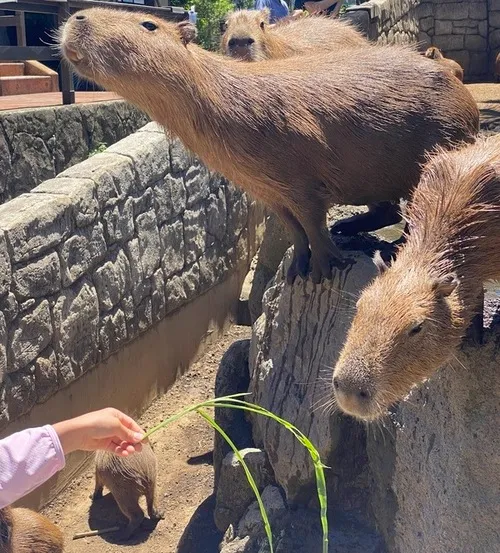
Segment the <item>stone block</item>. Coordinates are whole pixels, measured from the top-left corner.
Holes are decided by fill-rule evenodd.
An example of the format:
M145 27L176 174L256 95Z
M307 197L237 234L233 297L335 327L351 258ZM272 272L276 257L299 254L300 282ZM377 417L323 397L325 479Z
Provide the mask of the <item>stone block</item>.
M207 224L207 231L210 236L216 238L217 240L222 241L226 232L226 227L227 213L225 192L223 188L221 188L215 192L212 192L208 198L206 206Z
M113 353L119 350L127 341L127 326L124 312L120 309L117 309L101 318L99 332L100 346L102 358L106 358Z
M165 280L163 271L160 267L153 276L151 289L152 293L151 297L152 301L152 313L153 321L157 322L161 320L165 317L166 309L165 284Z
M184 213L183 217L184 231L185 255L185 260L186 264L190 264L202 255L206 248L207 235L206 232L206 214L204 204L198 204L191 209L187 209Z
M171 141L169 147L170 153L170 157L171 173L178 174L189 169L189 167L193 164L194 156L189 152L186 149L182 143L177 137Z
M273 524L279 518L285 515L287 509L280 490L276 486L268 485L264 489L261 495L261 499L264 505L270 524ZM264 526L258 502L254 501L248 508L241 520L239 521L237 533L240 537L250 536L264 534Z
M500 11L490 11L489 18L489 24L490 28L494 28L496 29L500 28ZM480 22L483 23L485 22Z
M56 118L54 129L53 157L55 164L55 174L59 173L67 167L78 163L88 157L89 151L87 137L82 116L79 110L75 110L72 106L62 106L54 110Z
M155 201L158 223L161 224L167 220L180 214L185 210L187 195L183 179L181 176L177 177L167 174L154 188Z
M246 227L248 220L248 201L246 195L241 190L230 184L226 188L227 222L227 235L231 240L240 234L241 230Z
M103 260L106 254L106 243L104 237L102 223L97 224L83 229L79 229L61 246L60 253L63 285L66 287L72 284L82 276L87 273L101 261Z
M124 201L120 201L108 207L103 215L104 231L107 243L111 245L117 242L121 243L130 239L134 235L133 198L128 198Z
M166 279L165 286L166 308L166 314L170 314L183 305L188 300L183 282L182 276L178 275L174 275Z
M63 290L56 300L53 306L53 314L55 333L54 348L58 356L60 368L60 385L66 385L96 363L98 359L99 349L99 305L97 293L93 285L84 278L70 288Z
M496 49L500 47L500 28L499 30L495 30L491 32L490 31L489 38L490 46L492 49Z
M434 42L436 46L445 52L449 51L460 50L464 49L464 36L458 35L441 35L434 37Z
M485 75L488 73L489 66L488 53L486 52L470 52L470 63L468 69L468 74L476 76Z
M133 134L117 143L107 149L108 153L120 154L130 158L134 163L135 170L137 175L137 183L140 189L143 189L149 185L157 181L165 175L169 168L169 143L165 135L154 132L144 132L139 135Z
M434 3L432 2L420 2L416 7L416 12L417 16L420 20L423 18L432 17L434 14Z
M148 187L139 197L133 199L134 213L134 219L139 215L148 211L154 210L155 202L152 188Z
M95 271L93 279L97 293L101 310L108 311L117 306L125 294L131 291L131 276L130 265L127 257L121 249L112 252L106 262Z
M487 1L482 2L468 2L469 6L469 18L476 20L487 20L488 16L488 8Z
M195 204L207 198L210 192L208 171L198 162L188 168L184 177L184 181L187 194L187 206L191 207Z
M9 419L12 421L29 412L36 402L35 373L34 368L31 366L11 374L6 377L7 404L8 404Z
M154 210L142 214L137 217L136 222L137 235L139 244L140 257L144 278L149 279L159 266L161 257L160 238Z
M151 327L153 322L152 303L152 297L145 297L142 301L136 308L136 315L135 322L137 325L138 333L142 333L146 331Z
M63 195L35 194L26 194L0 206L0 229L4 230L12 253L12 262L16 264L37 256L59 244L67 237L71 230L71 206L69 198Z
M150 294L151 282L145 278L144 271L142 263L143 259L141 253L141 249L138 238L134 238L127 243L125 249L129 262L131 271L132 291L132 295L135 305L138 305L146 295Z
M478 32L480 35L481 36L487 38L488 36L488 22L486 21L482 21L478 23Z
M11 176L12 166L11 155L7 141L3 130L0 126L0 194L5 194L7 191L10 183L12 179Z
M13 273L12 284L13 290L18 298L22 301L31 298L37 298L56 293L61 287L61 268L59 258L56 252L52 252L31 262L15 267Z
M6 322L9 324L12 323L17 316L19 312L19 305L14 294L10 292L0 300L0 310L4 314Z
M469 36L465 36L465 48L470 51L481 52L486 52L487 46L487 40L481 36L475 35L471 35Z
M35 377L36 399L37 403L43 403L58 390L58 366L57 357L52 347L49 347L40 354L35 360L33 364Z
M184 242L184 227L182 219L178 218L171 222L166 224L160 228L160 236L162 248L162 266L164 274L167 279L172 275L179 272L183 269L185 263Z
M11 266L6 237L6 235L0 229L0 297L1 297L8 293L11 285L11 279L12 271Z
M49 302L46 300L42 300L19 315L9 332L8 345L8 372L14 372L20 370L36 359L36 358L51 342L53 335L53 330Z
M453 23L450 21L446 21L436 20L435 23L435 35L451 35L453 32ZM423 32L424 31L426 30L422 28Z
M420 30L424 32L427 32L434 27L434 18L432 17L427 17L420 20ZM437 23L446 23L444 22L438 22L437 20L436 24L437 26Z
M449 3L436 4L435 9L435 17L436 21L441 20L450 20L454 21L467 19L469 16L469 2L453 2Z

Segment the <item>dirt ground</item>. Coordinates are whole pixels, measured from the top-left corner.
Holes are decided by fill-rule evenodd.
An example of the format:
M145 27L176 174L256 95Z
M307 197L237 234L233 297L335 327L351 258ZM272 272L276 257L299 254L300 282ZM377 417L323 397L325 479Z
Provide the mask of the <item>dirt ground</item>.
M213 476L210 453L213 445L213 432L201 418L193 414L175 423L166 430L160 430L151 438L159 463L158 486L159 508L165 512L165 520L160 521L155 529L144 528L127 544L119 543L112 534L73 540L74 533L126 524L111 496L105 491L105 497L93 504L89 497L94 488L94 475L92 469L77 480L44 511L45 515L58 524L64 533L66 542L65 553L113 553L125 551L136 553L217 553L221 537L214 525L212 516L213 502ZM213 397L215 377L221 357L234 341L251 337L250 327L232 326L205 354L166 394L156 400L143 415L140 422L145 429L150 428L167 417L194 403Z

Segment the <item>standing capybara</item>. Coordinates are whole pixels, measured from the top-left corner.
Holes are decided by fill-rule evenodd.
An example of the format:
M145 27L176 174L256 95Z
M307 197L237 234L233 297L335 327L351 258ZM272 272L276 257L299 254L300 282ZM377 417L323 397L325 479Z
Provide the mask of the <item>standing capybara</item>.
M23 508L16 508L6 507L0 510L0 553L63 553L64 541L63 536L58 527L42 515L31 510Z
M462 82L464 77L464 72L462 68L459 63L451 59L445 58L437 47L431 47L426 50L424 56L434 60L442 65L450 71L456 77Z
M374 419L382 415L390 405L404 398L416 384L427 378L452 358L477 310L483 295L483 282L500 277L500 136L496 135L456 151L437 153L425 167L408 209L409 235L392 265L387 267L378 255L376 259L380 274L362 293L357 305L357 311L334 372L333 385L338 405L343 411L362 419Z
M369 46L368 41L352 26L339 20L321 16L293 18L289 18L285 21L281 20L273 25L269 25L270 13L268 9L258 11L252 10L241 10L230 13L227 18L225 31L221 39L221 51L228 56L246 61L257 61L267 59L280 59L302 54L313 53L320 55L325 51L336 51L339 46Z
M193 29L185 22L177 24L140 13L94 8L79 12L68 19L61 31L60 43L63 54L79 74L119 94L142 109L174 135L210 169L223 175L260 200L279 215L292 234L294 254L288 273L289 283L298 275L306 278L311 266L313 282L332 277L332 266L345 267L346 262L326 229L326 212L332 204L370 205L369 212L336 224L336 231L347 233L374 230L402 220L395 202L407 196L418 181L426 152L438 145L473 139L479 129L479 113L476 103L466 88L447 71L425 59L412 49L400 46L351 48L333 53L247 63L206 51L183 37Z
M157 459L149 442L144 442L142 451L126 457L120 457L105 451L99 451L96 455L96 479L93 499L98 499L103 496L103 486L109 489L122 513L126 516L129 522L121 537L126 540L137 530L144 520L144 513L139 504L139 497L146 496L148 516L153 521L163 518L163 514L157 509L156 502Z

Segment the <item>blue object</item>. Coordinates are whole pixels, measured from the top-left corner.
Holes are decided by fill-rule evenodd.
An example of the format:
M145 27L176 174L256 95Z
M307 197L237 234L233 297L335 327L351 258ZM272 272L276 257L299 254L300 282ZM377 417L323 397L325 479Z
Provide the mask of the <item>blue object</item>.
M273 23L277 20L289 15L289 10L288 6L284 0L255 0L254 8L257 10L261 10L269 7L270 13L270 22Z

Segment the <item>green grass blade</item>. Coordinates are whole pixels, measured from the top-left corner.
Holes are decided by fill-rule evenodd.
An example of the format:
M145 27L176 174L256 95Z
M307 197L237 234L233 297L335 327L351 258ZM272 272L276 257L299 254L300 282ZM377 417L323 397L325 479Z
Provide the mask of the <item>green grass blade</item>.
M268 517L257 486L255 481L247 465L236 446L222 428L218 425L214 419L201 409L197 409L196 412L200 414L226 441L233 451L244 470L247 479L254 493L257 500L264 525L270 548L270 553L273 553L273 540L271 528Z

